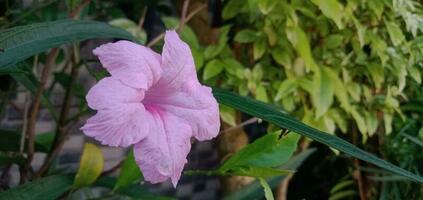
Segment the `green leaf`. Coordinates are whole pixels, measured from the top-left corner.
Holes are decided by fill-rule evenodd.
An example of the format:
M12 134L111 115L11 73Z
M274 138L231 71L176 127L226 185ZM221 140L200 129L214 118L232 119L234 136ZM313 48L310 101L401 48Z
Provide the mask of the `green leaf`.
M367 132L367 127L366 122L362 115L360 115L358 111L354 108L352 108L350 112L352 116L355 121L360 132L363 136L364 137L366 136Z
M272 50L271 54L274 60L279 64L289 69L292 67L292 63L291 56L288 51L281 49L283 48L277 47Z
M199 48L200 46L198 39L194 31L187 25L185 25L181 33L179 33L180 36L182 40L188 43L191 48ZM162 17L163 23L164 23L166 28L169 29L175 29L178 27L179 27L180 20L176 18L170 17Z
M417 145L421 147L423 147L423 142L418 138L410 135L404 132L401 132L400 134L411 141L412 142Z
M384 10L384 8L385 6L383 1L367 1L368 5L368 6L372 12L376 15L377 19L381 19L382 14Z
M316 108L316 119L317 119L324 115L328 110L331 106L333 102L334 91L332 79L323 66L323 69L320 69L320 73L315 72L313 79L313 91L312 96L314 105Z
M261 12L265 15L269 14L274 8L279 1L280 0L261 0L259 1L258 2L258 7Z
M259 181L264 190L265 194L265 196L266 200L274 200L273 194L271 189L269 185L266 181L265 179L261 178L259 178Z
M261 186L260 185L259 181L255 181L250 184L228 195L223 198L225 200L240 200L261 199L264 195L264 193ZM296 169L316 150L314 149L308 149L304 151L303 151L297 155L293 156L288 162L281 167L281 169L297 170ZM271 188L276 188L281 182L285 177L286 176L277 176L267 179L267 180Z
M197 71L199 70L203 67L204 61L204 56L202 50L194 48L191 48L192 53L194 60L195 66Z
M237 14L243 10L247 5L245 1L246 0L229 0L231 1L226 1L228 2L223 9L222 13L222 17L225 19L229 19L234 17L238 15Z
M243 43L250 43L255 41L258 37L257 33L255 31L248 29L244 29L242 30L236 34L234 39L236 42Z
M393 115L390 113L384 112L383 116L384 122L385 132L388 136L391 132L392 134L392 127Z
M34 200L54 200L59 198L63 194L71 188L72 184L72 176L66 175L55 175L53 176L45 177L35 181L22 185L16 187L6 191L0 192L0 200L6 200L10 199L17 200L25 200L29 199Z
M81 187L90 185L95 182L101 173L103 169L104 161L103 155L100 148L94 145L94 144L87 143L84 145L84 149L82 154L79 168L74 180L73 187L75 188L79 188Z
M417 182L423 183L423 178L419 176L383 160L355 146L348 142L337 137L310 127L282 112L270 105L247 97L240 96L224 90L214 88L213 93L217 100L221 103L251 115L262 119L268 122L310 138L338 150L354 157L370 163L396 174L400 175Z
M236 126L235 114L236 114L234 109L231 108L223 105L219 105L220 116L223 121L231 126Z
M244 76L238 76L241 75L237 73L240 71L243 71L241 70L245 68L243 66L238 60L231 58L227 58L222 61L224 64L225 71L232 75L236 76L237 78L241 78Z
M304 59L305 64L309 70L315 71L318 68L312 55L310 46L309 41L306 34L305 33L298 25L294 24L291 26L287 26L286 28L286 32L288 39L302 59Z
M365 119L367 128L367 131L370 138L376 131L378 127L378 122L377 117L374 112L366 112L368 111L364 112Z
M348 112L350 111L351 107L348 96L348 92L346 91L346 87L335 71L334 72L331 68L325 67L324 66L323 70L326 74L331 80L333 86L334 94L341 104L341 106L344 110Z
M255 95L256 99L264 102L269 102L267 94L265 87L264 87L260 84L259 86L258 84L255 92Z
M402 31L400 27L394 22L386 21L385 23L390 37L393 44L396 46L400 45L401 43L405 41L405 36L404 36Z
M348 199L348 197L353 197L357 195L357 191L353 190L347 190L345 191L341 191L330 196L329 200L337 200Z
M1 152L0 153L0 165L13 164L17 164L19 166L24 166L24 165L26 162L26 158L20 155L15 155L7 153Z
M258 40L254 42L253 47L253 56L254 60L258 60L259 59L263 56L266 51L266 40L263 38L262 38L258 39Z
M204 59L207 60L217 57L227 46L228 35L230 28L230 26L223 26L225 27L221 27L219 31L220 31L219 36L218 44L216 45L208 45L204 51Z
M221 73L224 68L224 63L221 61L216 59L207 63L204 70L203 75L203 79L206 80L207 80L216 76Z
M409 67L407 68L408 70L408 75L409 75L419 84L421 84L422 80L421 78L421 74L419 70L420 69L418 69L415 67Z
M117 180L115 185L113 189L115 191L122 190L120 189L125 188L143 179L143 176L135 160L133 151L131 150L128 155L123 164L121 169Z
M343 27L342 19L343 17L344 12L342 11L344 10L342 4L339 3L338 0L312 0L313 3L316 4L325 16L333 20L336 24L339 29L342 29Z
M354 186L354 181L352 180L346 180L348 181L343 181L339 183L338 183L330 190L330 194L333 194L337 192L342 191L342 189L348 188L350 186Z
M137 42L141 44L145 44L147 37L145 31L140 28L139 25L129 19L125 18L116 18L118 19L114 19L108 23L110 24L110 25L124 29L137 39Z
M339 47L343 44L344 36L340 34L331 34L333 35L329 35L326 40L326 45L325 47L329 49L334 49Z
M293 92L297 90L298 84L296 80L294 79L285 79L280 85L276 95L274 99L276 101L280 101L278 100L282 99L288 95L289 95Z
M114 27L102 22L79 20L70 20L60 20L49 22L39 23L11 28L0 32L0 48L5 50L0 55L0 72L17 63L26 59L35 54L45 51L50 48L57 47L69 43L95 38L119 38L123 39L134 40L133 36L127 32L119 28Z
M381 88L382 84L383 83L385 78L384 73L384 67L379 64L375 63L371 63L367 65L367 68L375 84L376 89L378 90Z
M131 197L131 199L154 200L174 200L174 198L160 196L149 191L149 189L144 185L137 184L133 184L125 188L115 191L116 194L123 195L129 197ZM93 184L96 186L112 189L116 184L116 180L117 181L115 177L106 176L102 176Z
M278 132L269 133L243 148L225 162L221 166L218 170L223 172L241 167L249 166L262 167L274 167L279 166L286 162L290 158L292 154L296 149L299 138L299 134L292 133L282 138L280 131L276 131Z
M277 44L278 36L271 23L271 22L267 23L266 23L265 27L263 29L264 32L266 33L269 45L273 47L274 46ZM266 22L268 22L267 20Z
M13 130L0 129L0 151L5 151L18 152L19 150L21 138L21 133ZM35 140L35 151L38 152L48 152L51 145L54 137L54 133L46 133L44 134L37 134Z
M246 167L242 167L234 169L229 172L230 175L241 176L247 176L261 178L265 178L270 177L288 175L286 174L292 173L292 171L286 170L277 169L268 167L260 167L252 166L248 166Z

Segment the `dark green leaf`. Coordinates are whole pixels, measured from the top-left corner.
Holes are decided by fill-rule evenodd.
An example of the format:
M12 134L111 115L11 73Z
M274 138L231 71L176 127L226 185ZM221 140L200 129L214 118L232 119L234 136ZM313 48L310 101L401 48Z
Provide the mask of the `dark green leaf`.
M229 173L230 175L243 176L257 177L261 178L265 178L277 176L281 176L286 175L293 172L288 170L284 170L267 167L259 167L253 166L249 166L247 167L241 167L234 170L231 170Z
M305 136L352 156L375 165L394 173L408 178L411 180L423 183L423 178L419 176L401 168L379 158L359 148L348 142L337 137L313 128L286 114L281 112L272 106L252 99L247 97L243 97L224 90L214 88L213 93L217 100L221 103L251 115L257 117L274 124L280 127L285 128L294 132Z
M159 196L150 192L147 187L139 184L133 184L128 187L124 188L115 192L119 194L134 198L134 199L157 200L170 200L174 198ZM116 184L116 178L112 177L101 177L95 182L95 186L98 186L107 188L112 189Z
M10 130L0 129L0 151L5 151L18 152L19 150L21 137L21 133L16 131ZM37 134L35 140L35 151L38 152L48 152L50 146L52 142L54 137L54 133L47 133L43 134Z
M0 72L17 63L26 59L35 54L45 51L50 48L57 47L64 44L95 38L118 38L131 40L135 40L129 33L119 28L113 27L105 23L93 21L77 20L59 20L57 21L40 23L16 27L0 32L0 48L5 50L0 55Z
M11 189L4 192L0 193L0 200L11 200L9 199L18 200L29 200L27 199L36 200L54 200L60 197L64 193L70 189L72 185L72 176L68 175L56 175L52 176L46 177Z
M116 184L113 189L115 191L125 188L131 185L135 182L142 180L143 178L142 174L135 160L133 151L131 150L128 155L123 164L118 177Z
M258 37L257 38L257 33L255 31L248 29L244 29L236 34L234 39L236 42L243 43L249 43L255 41Z

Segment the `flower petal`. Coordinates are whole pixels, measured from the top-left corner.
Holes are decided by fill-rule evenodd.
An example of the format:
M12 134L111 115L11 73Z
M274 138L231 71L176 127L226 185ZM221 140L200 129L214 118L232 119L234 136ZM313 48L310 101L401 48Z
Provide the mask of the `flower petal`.
M114 43L110 43L102 45L93 50L93 53L98 56L103 65L110 73L113 77L132 87L136 88L147 89L153 85L154 83L158 81L162 72L160 61L160 55L159 55L150 49L140 45L127 41L122 40Z
M194 61L189 46L179 38L178 34L174 31L166 31L165 38L164 37L165 43L163 47L162 58L161 62L163 71L162 75L159 81L156 85L157 87L166 88L170 90L178 89L185 83L189 82L193 82L193 84L199 84L198 81Z
M162 65L164 70L160 79L156 84L147 91L146 96L142 103L156 105L178 117L190 125L193 131L193 136L200 140L210 139L216 136L219 132L220 124L218 105L211 92L210 88L201 85L198 80L194 63L189 46L181 40L175 31L167 31L165 37L165 43L162 54Z
M138 143L134 145L134 153L136 161L143 173L145 180L146 180L152 183L157 183L162 182L170 178L174 187L176 187L187 159L186 159L191 147L190 139L192 132L191 128L176 117L157 108L149 109L150 114L150 118L155 122L151 123L155 134L150 134Z
M102 109L98 111L96 115L88 119L85 125L81 129L86 135L94 138L99 141L104 145L123 147L127 147L138 142L146 136L150 131L149 121L144 118L147 112L141 103L129 103L127 104L117 104L113 107L109 109Z
M106 77L101 80L95 85L90 89L86 97L86 99L90 108L98 110L99 109L105 109L109 108L114 107L118 104L123 103L139 103L144 97L144 91L139 89L138 90L125 85L121 83L121 82L110 77Z
M178 91L169 92L169 93L162 91L158 88L148 92L143 102L146 106L150 105L154 105L179 118L186 124L190 125L194 137L201 141L211 139L218 135L220 127L220 122L218 104L211 92L211 88L199 85L195 87L184 87Z

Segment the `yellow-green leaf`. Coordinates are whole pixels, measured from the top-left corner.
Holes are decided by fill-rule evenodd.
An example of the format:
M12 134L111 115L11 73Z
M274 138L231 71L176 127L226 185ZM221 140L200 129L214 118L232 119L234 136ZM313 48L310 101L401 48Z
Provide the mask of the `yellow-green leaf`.
M79 188L85 186L87 186L95 182L101 173L103 169L104 161L103 155L100 148L93 144L87 143L84 145L84 149L82 154L79 168L77 174L76 174L73 186L75 188Z
M257 85L255 96L256 96L256 99L264 102L269 102L266 90L260 83L259 85Z
M203 79L206 80L207 80L216 76L220 73L221 73L224 68L224 63L222 61L218 60L215 59L207 63L204 70L203 75Z
M405 41L405 36L404 36L402 31L400 27L394 22L386 21L385 23L390 37L392 42L394 45L395 46L399 45L403 42Z
M312 0L313 3L316 4L325 16L331 19L335 22L338 27L338 28L342 29L343 27L342 19L343 17L343 9L344 11L342 4L339 3L338 0Z
M321 69L319 72L314 74L313 83L313 91L312 96L314 105L316 108L316 119L317 119L324 115L328 110L332 104L333 102L334 91L332 79L327 72L327 70Z
M263 38L262 38L258 39L258 40L254 42L253 49L253 54L254 60L260 59L264 54L266 51L266 40Z
M288 95L292 92L296 90L298 85L296 80L294 79L285 79L280 85L276 95L274 99L276 101L278 101Z
M291 22L292 25L286 27L286 33L289 40L296 50L297 52L304 61L307 68L312 71L317 70L317 66L311 52L309 41L306 34L299 26L294 23Z
M236 115L235 110L227 106L219 104L219 108L220 114L221 119L226 123L232 126L236 126L235 113Z
M265 194L265 196L266 200L274 200L273 194L271 189L269 185L268 184L265 179L261 178L259 178L260 183L262 186L264 190Z

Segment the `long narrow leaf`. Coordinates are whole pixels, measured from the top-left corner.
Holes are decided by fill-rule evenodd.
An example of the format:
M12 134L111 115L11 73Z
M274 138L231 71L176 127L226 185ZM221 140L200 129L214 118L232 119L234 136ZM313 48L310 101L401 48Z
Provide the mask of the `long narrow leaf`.
M359 148L348 142L337 137L313 128L286 114L281 112L270 105L247 97L243 97L233 93L220 89L214 88L213 93L217 100L222 104L226 105L274 124L280 127L285 128L294 132L305 136L331 147L345 153L364 161L368 162L399 175L401 175L417 182L423 183L423 178L399 167L394 165L375 156Z
M10 71L10 66L26 59L33 55L44 51L50 48L57 47L69 43L95 38L118 38L130 40L134 39L130 34L122 29L117 28L101 22L81 20L69 20L68 19L49 22L39 23L16 27L9 29L0 32L0 47L4 52L0 53L0 73L4 70Z
M68 175L55 175L40 179L36 181L28 183L6 191L1 193L0 194L0 200L7 200L11 199L16 200L24 200L28 199L35 200L53 200L58 198L64 193L70 189L72 185L72 176Z

